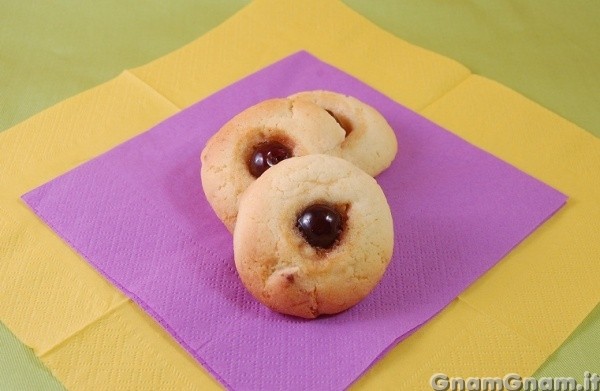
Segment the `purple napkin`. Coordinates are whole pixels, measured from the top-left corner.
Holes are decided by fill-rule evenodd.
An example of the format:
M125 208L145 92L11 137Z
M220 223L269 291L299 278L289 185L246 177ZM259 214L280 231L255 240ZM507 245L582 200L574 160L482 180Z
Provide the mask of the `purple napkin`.
M302 51L280 61L228 87L172 117L148 131L23 196L31 208L90 263L157 320L226 387L239 390L298 389L343 389L355 380L384 352L437 313L562 206L566 196L468 143L348 75ZM339 315L306 321L273 313L253 300L239 281L234 267L231 237L206 202L199 177L200 153L209 137L236 113L262 100L311 89L328 89L352 95L378 108L396 131L400 151L392 166L377 178L384 190L393 213L396 242L392 262L379 287L359 305Z

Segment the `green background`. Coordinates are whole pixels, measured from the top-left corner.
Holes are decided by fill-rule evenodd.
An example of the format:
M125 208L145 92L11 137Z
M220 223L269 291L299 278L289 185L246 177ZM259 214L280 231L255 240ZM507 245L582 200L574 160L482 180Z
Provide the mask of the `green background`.
M477 73L501 82L600 137L600 2L580 0L448 1L344 0L346 4L384 29L408 41L455 59ZM189 42L216 26L249 2L238 0L189 1L185 0L170 1L148 0L142 3L131 1L111 1L86 2L62 0L51 3L0 1L0 132L34 114L73 95L113 78L124 69L144 64ZM600 305L537 372L535 376L572 376L581 380L584 370L600 372ZM0 390L54 390L63 388L29 351L0 323Z

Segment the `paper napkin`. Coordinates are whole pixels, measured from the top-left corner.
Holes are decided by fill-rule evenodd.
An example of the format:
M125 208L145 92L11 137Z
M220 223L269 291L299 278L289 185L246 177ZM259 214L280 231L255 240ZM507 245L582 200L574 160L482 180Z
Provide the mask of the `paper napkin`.
M240 81L181 112L151 130L27 194L24 199L44 221L104 275L142 306L229 389L345 389L385 351L433 316L558 209L567 200L564 195L469 144L344 73L302 51ZM387 196L394 219L395 251L388 271L380 286L365 301L343 314L310 322L275 314L252 299L236 276L233 259L231 234L221 225L204 196L199 179L199 154L209 137L238 112L265 99L286 96L301 90L325 89L353 95L378 109L395 130L401 152L392 164L378 179Z

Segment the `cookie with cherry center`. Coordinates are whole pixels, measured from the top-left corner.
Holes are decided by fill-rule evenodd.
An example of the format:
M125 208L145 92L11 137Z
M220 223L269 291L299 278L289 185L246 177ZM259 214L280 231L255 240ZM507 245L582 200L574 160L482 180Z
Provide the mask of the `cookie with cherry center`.
M234 259L241 281L256 299L274 311L305 318L315 318L323 314L339 313L357 304L373 290L382 277L391 259L394 242L392 216L384 193L373 177L346 160L322 154L314 154L286 159L271 167L249 185L241 197L234 233Z
M398 148L397 141L394 131L380 112L366 103L354 97L331 91L318 90L300 92L287 97L296 101L304 101L314 103L331 115L345 132L345 136L340 148L340 156L354 164L372 176L376 176L390 166L396 155Z
M237 216L239 198L249 185L271 167L290 157L312 154L327 154L344 158L374 177L389 166L397 153L397 142L394 132L381 114L372 107L355 98L337 93L321 90L300 92L287 98L266 100L248 108L228 121L208 142L201 154L201 178L206 197L217 215L229 230L233 232Z
M345 138L345 132L327 112L314 103L283 98L266 100L248 108L231 119L208 141L201 154L201 177L204 193L214 211L230 232L233 232L238 212L239 198L246 188L267 170L281 161L294 156L323 153L340 156L341 151L340 146Z

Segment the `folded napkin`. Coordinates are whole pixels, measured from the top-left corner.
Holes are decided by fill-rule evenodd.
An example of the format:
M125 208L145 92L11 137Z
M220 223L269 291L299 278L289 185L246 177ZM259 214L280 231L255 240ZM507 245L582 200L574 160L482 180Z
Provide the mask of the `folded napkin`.
M569 195L569 202L556 216L542 226L422 328L387 353L357 384L358 388L422 389L434 369L465 376L512 373L531 374L600 301L600 288L594 273L600 240L597 222L600 218L599 198L600 142L585 131L501 85L473 75L459 63L406 43L382 30L336 1L256 1L214 30L180 50L68 100L0 134L0 236L7 239L0 255L0 319L37 354L68 389L145 389L206 389L217 385L158 325L102 278L33 215L19 199L21 195L154 125L160 120L262 67L300 49L308 50L405 105L418 110L460 136Z
M144 308L229 389L340 389L349 386L381 354L446 306L465 288L500 259L563 204L567 197L437 126L348 75L320 61L302 51L248 77L198 103L130 141L27 194L24 198L39 216L104 275ZM203 194L199 178L199 154L209 137L238 112L262 100L311 89L327 89L353 95L377 108L395 129L401 152L390 168L377 178L388 198L395 222L395 250L390 266L380 286L364 302L339 315L310 322L275 314L252 299L235 275L231 236L215 216Z

